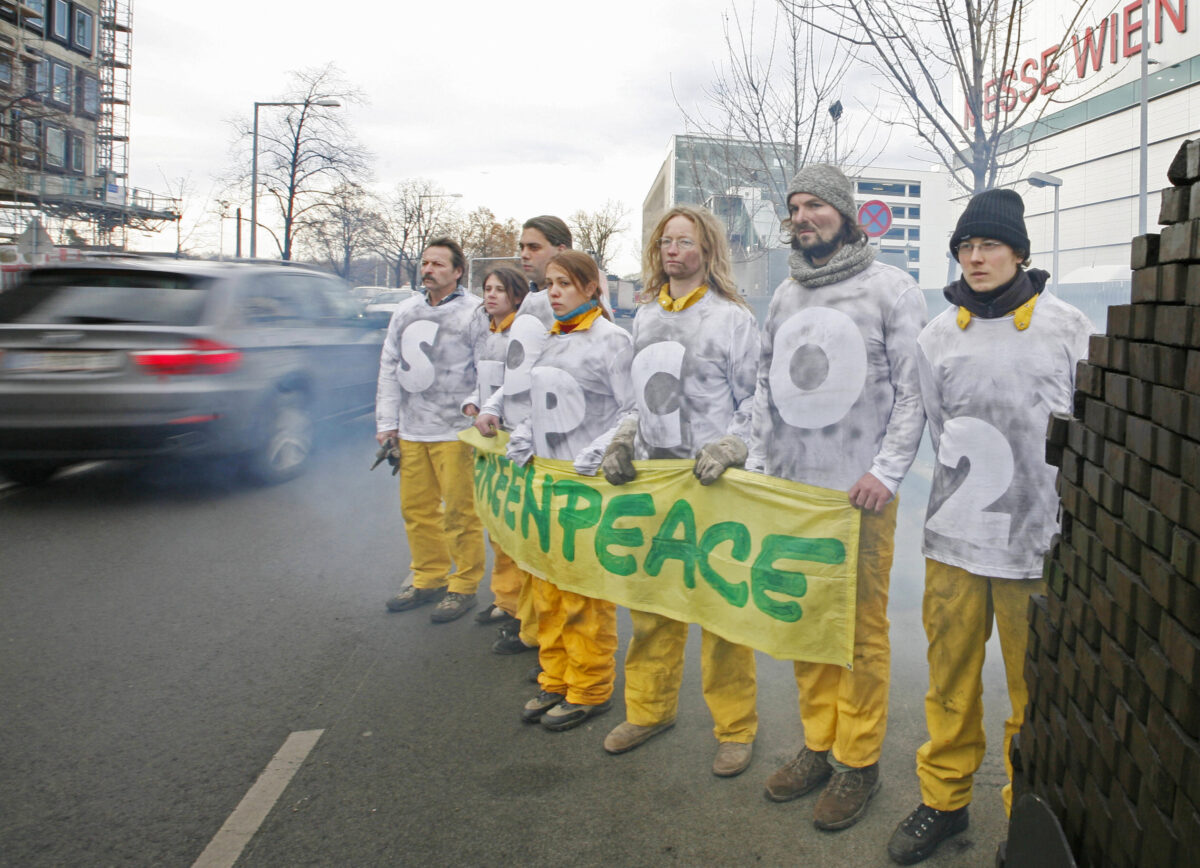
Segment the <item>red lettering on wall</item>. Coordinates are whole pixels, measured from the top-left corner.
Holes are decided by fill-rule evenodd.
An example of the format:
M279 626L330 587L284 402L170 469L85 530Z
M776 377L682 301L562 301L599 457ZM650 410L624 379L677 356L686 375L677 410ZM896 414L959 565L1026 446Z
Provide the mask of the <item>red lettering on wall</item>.
M1186 32L1186 10L1187 0L1177 0L1175 8L1171 7L1169 0L1154 0L1155 14L1155 25L1154 40L1157 44L1163 41L1163 23L1164 11L1177 32L1181 34Z
M983 116L985 120L992 120L997 117L998 112L993 107L997 100L997 96L995 89L997 82L995 78L985 83L983 87Z
M1140 19L1141 0L1126 5L1122 11L1122 45L1123 57L1130 57L1140 52L1143 37L1139 36L1136 45L1131 44L1131 37L1143 29L1144 22ZM1135 22L1132 16L1134 12L1140 13L1138 18Z
M1094 31L1092 27L1086 27L1083 42L1083 51L1080 50L1080 41L1077 35L1072 37L1072 45L1074 53L1077 76L1082 79L1086 75L1089 57L1093 71L1099 71L1103 59L1104 45L1107 33L1108 18L1101 22L1099 29Z
M1020 69L1021 73L1020 80L1024 83L1030 85L1030 89L1020 95L1021 102L1030 103L1037 96L1039 89L1040 82L1038 79L1031 77L1027 74L1031 67L1035 72L1038 67L1038 62L1032 58L1027 58L1022 64Z
M1047 95L1053 92L1059 88L1060 84L1056 83L1052 85L1048 84L1050 74L1059 69L1058 63L1049 63L1050 59L1059 51L1060 45L1055 44L1041 53L1041 71L1043 84L1040 91L1042 95Z

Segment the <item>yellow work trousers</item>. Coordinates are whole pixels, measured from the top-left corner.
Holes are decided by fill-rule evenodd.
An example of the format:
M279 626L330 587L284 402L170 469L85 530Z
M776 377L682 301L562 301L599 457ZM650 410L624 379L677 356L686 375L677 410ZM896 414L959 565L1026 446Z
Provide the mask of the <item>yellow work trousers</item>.
M676 717L689 625L661 615L634 610L630 612L634 630L625 661L626 720L634 725L651 726L672 721ZM756 664L753 649L731 642L701 628L701 670L703 695L714 721L714 735L719 742L752 743L755 738L757 727L756 696Z
M522 571L522 580L517 602L516 616L520 623L519 637L528 646L536 646L538 642L538 620L536 602L535 584L538 580L529 573Z
M615 654L617 643L616 606L612 603L560 589L552 583L535 577L533 581L538 620L539 662L543 670L538 679L543 691L565 695L567 702L582 705L599 705L611 697L615 678Z
M492 540L493 559L490 586L495 599L494 605L515 618L518 612L519 595L524 581L524 572L517 565L500 547L496 542Z
M1046 593L1044 579L1004 579L983 577L927 558L923 621L929 645L928 654L930 685L924 702L930 740L917 750L917 772L924 804L939 810L955 810L971 803L973 777L987 751L983 724L982 675L986 647L994 622L998 630L1011 708L1004 726L1003 757L1009 783L1001 790L1006 812L1011 811L1012 769L1009 754L1011 739L1022 723L1029 696L1023 670L1029 630L1028 603L1032 595Z
M794 666L806 746L815 752L832 749L834 758L847 766L858 768L877 763L886 731L890 672L889 622L887 613L890 573L893 557L898 498L894 498L881 513L862 511L859 542L853 670L841 666L797 661Z
M473 454L471 447L460 441L421 442L401 439L400 444L401 455L400 486L401 508L410 550L414 588L434 588L444 586L451 592L473 595L484 576L486 560L483 528L474 507Z

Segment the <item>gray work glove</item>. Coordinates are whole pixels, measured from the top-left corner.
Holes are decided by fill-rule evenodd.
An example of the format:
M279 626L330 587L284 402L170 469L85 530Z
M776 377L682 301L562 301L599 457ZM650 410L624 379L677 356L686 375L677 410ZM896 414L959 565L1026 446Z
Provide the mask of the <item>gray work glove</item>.
M621 422L608 446L600 464L600 468L608 482L613 485L621 485L631 481L636 477L636 471L632 464L634 453L634 440L637 430L637 417L628 417Z
M729 466L744 466L748 456L748 450L742 439L733 435L727 435L702 447L697 453L693 472L702 485L709 485L716 481Z
M381 445L375 456L375 460L370 469L373 470L385 461L393 468L391 472L394 477L399 472L401 456L398 443L394 438L390 438L382 445Z

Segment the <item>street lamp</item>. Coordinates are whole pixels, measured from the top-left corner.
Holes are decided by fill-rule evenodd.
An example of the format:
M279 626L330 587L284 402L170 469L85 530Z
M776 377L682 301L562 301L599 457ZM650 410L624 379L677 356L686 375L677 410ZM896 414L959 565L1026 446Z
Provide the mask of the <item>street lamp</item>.
M838 150L837 139L837 132L838 122L843 113L843 106L839 99L829 106L828 111L833 121L834 129L834 146L833 163L837 166L837 154Z
M254 108L252 142L251 214L250 239L250 257L254 258L256 254L257 200L258 113L260 106L305 106L340 107L341 103L334 99L316 99L318 100L253 102Z
M1057 295L1059 274L1059 190L1063 183L1061 177L1041 172L1033 172L1026 178L1027 182L1038 188L1053 187L1054 191L1052 288Z

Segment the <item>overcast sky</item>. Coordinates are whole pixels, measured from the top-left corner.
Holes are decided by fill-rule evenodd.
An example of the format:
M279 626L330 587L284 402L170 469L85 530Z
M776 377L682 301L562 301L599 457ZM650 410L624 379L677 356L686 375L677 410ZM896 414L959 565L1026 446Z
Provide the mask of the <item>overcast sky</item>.
M638 232L641 203L665 156L671 134L685 131L673 92L686 104L694 103L724 57L722 14L730 0L696 0L686 5L627 0L502 3L484 0L384 4L294 0L284 3L209 0L203 3L137 3L134 12L130 164L132 185L163 193L188 176L196 199L209 199L214 177L230 165L231 117L249 118L253 102L275 99L285 93L289 71L335 63L347 80L367 93L368 105L340 109L375 158L376 187L386 190L403 178L427 177L461 198L464 212L483 204L503 218L598 209L611 197L629 207L631 229ZM617 264L622 271L636 267L631 240ZM774 16L774 3L759 0L760 17ZM227 226L225 253L232 251L232 220ZM187 207L189 217L204 210L198 202Z

